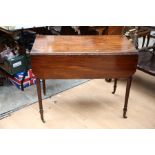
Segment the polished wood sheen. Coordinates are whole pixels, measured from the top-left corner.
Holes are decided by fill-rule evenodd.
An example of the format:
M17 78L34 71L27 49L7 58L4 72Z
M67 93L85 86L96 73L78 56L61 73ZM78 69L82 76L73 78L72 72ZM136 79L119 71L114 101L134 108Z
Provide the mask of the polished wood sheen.
M138 55L136 50L129 40L128 41L126 37L118 35L105 35L101 36L37 36L35 41L31 52L32 66L33 71L37 78L37 85L40 85L40 79L81 79L85 78L88 79L111 78L128 78L127 92L126 96L124 112L123 116L126 117L127 106L131 79L136 70ZM43 112L40 86L37 86L38 90L38 94L39 104L41 115L42 120L44 121L43 116ZM45 92L45 85L43 80L44 94Z
M128 38L117 35L119 36L38 36L34 44L33 48L31 52L32 58L32 63L33 71L37 77L42 78L49 79L47 78L58 79L83 78L89 78L93 79L95 78L112 77L110 78L116 77L120 78L121 77L127 77L130 75L134 74L136 67L137 58L137 54L135 49L131 43L131 42L126 39Z
M39 35L41 36L37 36L37 38L34 43L33 48L31 52L31 55L38 55L42 54L49 55L64 55L65 53L68 54L87 54L85 53L92 54L115 54L119 54L123 55L124 53L126 56L127 53L132 55L136 52L134 47L130 41L125 37L120 35L116 35L88 36L47 36Z
M136 67L137 58L133 55L81 55L50 55L52 56L46 55L35 55L37 56L32 56L32 63L33 71L36 76L41 79L71 79L84 79L82 78L90 79L109 78L116 78L127 77L130 75L134 74Z

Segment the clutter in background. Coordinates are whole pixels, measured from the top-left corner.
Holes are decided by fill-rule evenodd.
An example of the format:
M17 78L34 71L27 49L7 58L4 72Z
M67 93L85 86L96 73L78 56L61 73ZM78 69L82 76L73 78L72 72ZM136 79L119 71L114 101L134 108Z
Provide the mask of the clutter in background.
M0 53L0 58L2 61L1 62L5 60L9 60L18 56L19 55L17 50L13 51L12 50L10 47L5 47L7 48Z
M31 69L29 52L30 52L33 45L33 43L35 39L35 32L27 31L22 30L17 33L8 32L0 31L0 67L1 71L5 73L7 78L11 81L12 85L13 84L22 90L27 87L33 84L35 84L36 79L35 81L34 74L32 77L32 71ZM22 78L18 78L21 76L22 76Z
M19 89L22 89L22 85L23 87L24 88L28 87L36 83L36 80L34 75L32 71L32 69L30 69L26 72L21 72L16 74L12 77L9 77L10 82L14 85Z

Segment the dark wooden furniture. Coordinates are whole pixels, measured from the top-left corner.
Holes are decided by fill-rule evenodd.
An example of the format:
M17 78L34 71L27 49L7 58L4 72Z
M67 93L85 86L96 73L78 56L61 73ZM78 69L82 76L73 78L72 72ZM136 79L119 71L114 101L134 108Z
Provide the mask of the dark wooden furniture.
M143 48L139 50L138 62L137 69L138 69L142 71L153 76L155 76L155 45L145 48Z
M91 79L114 78L127 78L127 84L125 98L125 102L123 110L123 117L127 118L126 114L127 110L128 100L132 77L136 70L138 55L136 50L129 40L128 42L126 37L118 35L90 36L92 35L86 36L44 36L40 35L42 36L37 36L32 49L31 54L31 58L32 68L35 75L37 79L37 88L40 112L42 121L44 122L43 111L41 90L40 79L43 79L44 94L45 92L45 83L44 79Z
M109 35L122 35L123 34L124 26L107 26L107 28L104 33L104 34Z
M137 27L134 35L134 43L136 48L138 49L139 48L143 48L145 43L146 40L146 46L144 47L148 47L150 39L150 34L151 30L145 27L139 27L141 26ZM139 47L138 38L141 38L141 36L143 40L142 41L142 45L143 46Z
M155 31L155 27L153 26L138 26L135 34L135 42L137 39L137 44L134 45L137 45L136 47L139 51L138 54L139 52L138 60L137 69L142 71L153 76L155 76L155 41L154 44L152 46L148 46L149 44L150 38L155 38L154 35L151 34L151 31ZM138 46L138 38L142 37L143 37L142 47L138 47ZM147 41L145 47L144 46L145 40L147 37Z

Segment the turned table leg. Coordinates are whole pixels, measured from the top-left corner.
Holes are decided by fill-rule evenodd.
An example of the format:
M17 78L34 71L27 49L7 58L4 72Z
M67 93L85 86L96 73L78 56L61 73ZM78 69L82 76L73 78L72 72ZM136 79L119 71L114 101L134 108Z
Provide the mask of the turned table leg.
M117 85L117 79L114 79L114 88L112 93L113 95L116 91Z
M44 119L43 110L42 99L41 90L40 79L38 78L36 78L37 94L38 94L39 107L41 119L43 123L45 123Z
M43 94L46 95L46 86L45 79L42 79L43 89Z
M128 78L126 88L125 101L123 111L123 117L126 118L127 118L126 114L128 105L128 101L130 90L132 80L132 76Z

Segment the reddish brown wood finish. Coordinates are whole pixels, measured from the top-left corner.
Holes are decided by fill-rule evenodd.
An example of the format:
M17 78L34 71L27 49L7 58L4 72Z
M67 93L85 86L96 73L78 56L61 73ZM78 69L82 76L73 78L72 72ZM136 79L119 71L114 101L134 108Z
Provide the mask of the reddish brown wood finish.
M130 76L135 73L137 61L137 54L136 50L129 40L127 40L126 37L116 35L114 36L38 36L34 44L33 48L31 52L32 58L32 65L34 74L38 77L47 79L49 78L56 79L87 78L91 78L91 79L95 78L112 77L110 78L117 77L117 78Z
M34 56L33 54L32 59L32 65L33 71L36 76L40 78L47 79L79 79L86 78L90 79L107 78L116 78L127 77L133 75L136 69L137 59L136 55L38 55Z
M44 55L42 54L49 55L61 55L68 54L72 55L79 54L97 54L95 55L102 54L119 54L123 55L130 54L135 54L136 51L134 47L130 41L125 37L120 35L104 35L100 36L96 35L92 36L46 36L40 35L39 37L38 35L34 43L31 53L31 55Z
M124 26L108 26L107 30L106 30L105 34L110 35L122 35L123 34L123 30Z
M38 96L41 118L44 123L42 101L40 86L40 79L79 79L84 78L88 79L103 78L127 78L128 80L126 93L125 98L123 117L126 118L126 114L129 94L129 90L130 88L132 75L135 73L138 59L138 54L136 50L132 44L125 37L116 35L114 36L38 36L35 41L31 54L32 69L37 78L37 84ZM44 92L45 94L45 83L43 83Z

